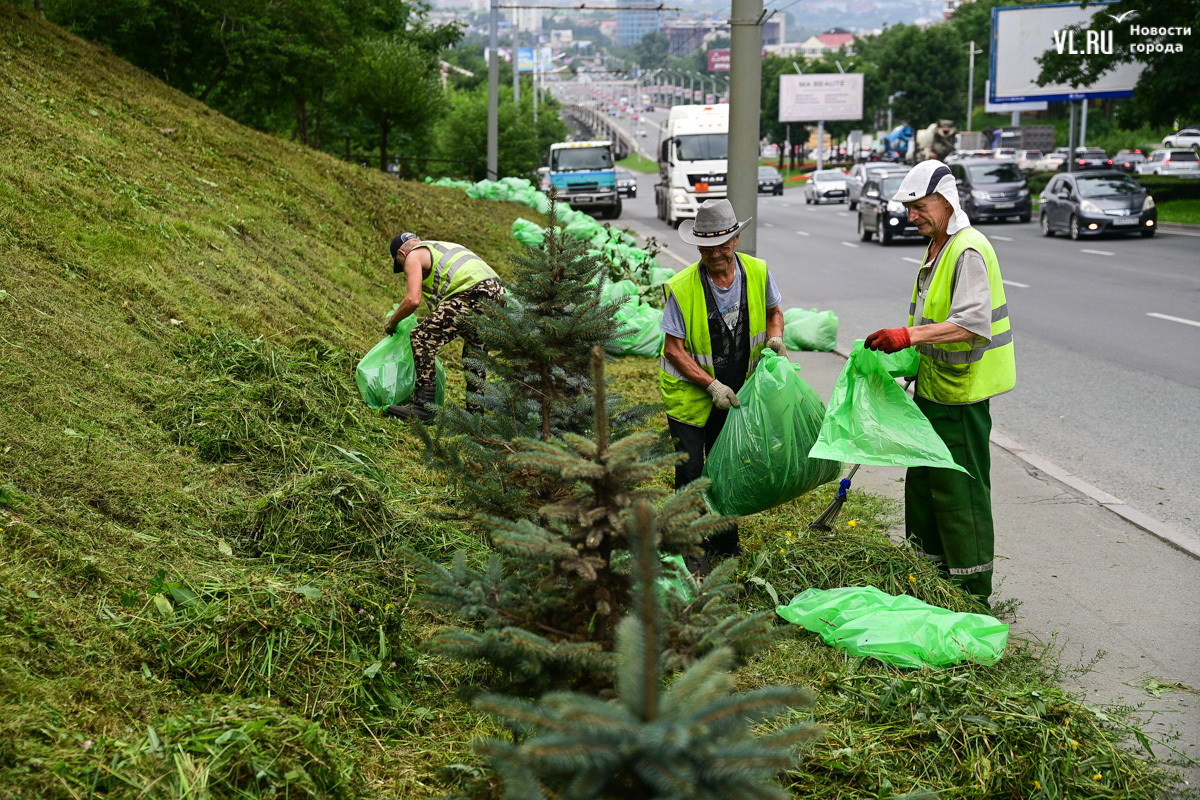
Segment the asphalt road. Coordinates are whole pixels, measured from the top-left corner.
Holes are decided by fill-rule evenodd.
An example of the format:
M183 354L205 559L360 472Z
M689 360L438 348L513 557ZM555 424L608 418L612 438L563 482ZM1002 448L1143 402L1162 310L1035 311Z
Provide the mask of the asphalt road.
M1035 222L982 225L999 256L1014 329L1018 364L1018 388L991 403L995 430L1164 524L1194 535L1200 534L1200 285L1200 236L1160 232L1155 238L1110 238L1073 242L1063 237L1043 238ZM785 307L833 309L840 318L839 350L876 329L904 324L912 283L924 244L915 240L884 248L876 242L860 242L855 234L856 216L844 205L806 206L798 189L790 188L783 197L759 197L757 215L758 255L766 259L782 291ZM697 254L678 240L678 234L656 218L653 200L654 175L639 175L639 197L626 200L621 222L668 244L668 251L690 264ZM649 149L657 143L656 121L666 118L662 110L643 116ZM581 99L607 88L571 86L559 90ZM678 269L680 262L666 255L662 262ZM637 125L627 116L617 121L629 127Z

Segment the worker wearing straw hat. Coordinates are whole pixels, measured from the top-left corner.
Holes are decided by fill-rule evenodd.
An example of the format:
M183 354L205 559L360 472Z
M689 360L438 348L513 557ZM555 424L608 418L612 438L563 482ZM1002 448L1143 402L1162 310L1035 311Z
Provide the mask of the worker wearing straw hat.
M994 558L994 533L990 494L990 398L1013 389L1016 379L1014 348L1006 300L997 257L987 237L972 227L960 205L956 183L948 166L931 159L918 165L906 175L892 200L903 203L920 233L932 239L915 279L907 327L878 330L866 338L865 347L890 353L914 346L919 356L914 399L959 465L968 472L927 467L908 468L905 485L905 535L920 554L936 562L943 573L986 604L991 593Z
M701 476L705 458L724 425L730 408L739 405L737 393L757 364L764 346L786 357L782 336L784 326L780 293L763 260L736 253L740 233L750 220L738 221L729 200L708 200L699 207L695 221L685 221L680 228L681 240L699 249L699 259L664 284L666 304L662 325L665 339L660 358L660 386L677 452L688 454L687 460L676 467L675 484L677 491ZM740 554L737 527L712 536L705 543L706 557L690 565L694 571L707 572L711 556Z

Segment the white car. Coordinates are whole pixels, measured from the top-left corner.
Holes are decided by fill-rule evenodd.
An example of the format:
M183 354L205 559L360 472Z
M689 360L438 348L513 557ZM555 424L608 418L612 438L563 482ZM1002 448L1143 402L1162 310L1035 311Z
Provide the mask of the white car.
M1053 152L1046 155L1041 159L1034 163L1034 172L1057 172L1066 158L1066 153Z
M804 190L806 204L818 203L829 201L841 203L847 201L847 192L846 175L840 170L822 170L813 173L805 183Z
M1188 149L1160 149L1152 152L1145 162L1136 165L1136 172L1141 175L1170 175L1184 177L1200 177L1200 158L1195 151Z
M1177 132L1164 138L1162 143L1167 147L1176 148L1195 148L1200 147L1200 129L1193 128L1191 129L1184 129Z

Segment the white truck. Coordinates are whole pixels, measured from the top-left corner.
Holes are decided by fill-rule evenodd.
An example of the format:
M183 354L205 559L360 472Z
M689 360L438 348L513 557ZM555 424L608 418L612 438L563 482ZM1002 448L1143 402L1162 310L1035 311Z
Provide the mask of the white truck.
M725 198L727 194L729 112L728 104L711 105L678 105L671 108L668 119L663 128L659 148L659 183L654 186L658 218L677 228L684 219L694 219L700 204L709 199Z

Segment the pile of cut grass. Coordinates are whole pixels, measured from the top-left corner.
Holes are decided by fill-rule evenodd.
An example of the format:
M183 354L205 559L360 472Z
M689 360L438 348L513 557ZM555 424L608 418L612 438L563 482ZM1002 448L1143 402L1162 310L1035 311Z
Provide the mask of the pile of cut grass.
M461 699L489 683L489 672L432 658L419 647L439 623L408 607L415 587L395 549L402 543L440 560L459 547L483 554L479 532L457 516L456 491L424 468L418 437L358 403L352 366L380 336L380 318L400 290L385 260L387 239L402 227L469 244L504 275L515 248L508 231L527 208L469 200L457 191L410 185L244 129L102 52L8 5L0 5L0 333L6 361L0 373L0 794L23 799L59 797L423 797L441 794L480 775L470 742L493 727ZM794 780L798 796L826 781L832 797L880 796L887 769L953 796L1018 796L1027 783L1014 763L1045 764L1054 743L1021 733L1002 740L1012 756L993 768L992 795L969 787L970 742L938 739L880 699L890 682L917 679L898 671L855 664L803 633L752 663L746 680L810 685L821 691L818 717L831 732ZM842 514L861 523L821 543L798 535L829 499L820 492L746 523L748 605L811 586L861 581L960 608L965 599L885 540L887 508L861 497ZM1007 718L999 686L1020 676L1029 692L1056 692L1053 675L1013 657L994 667L958 667L972 691L955 693L911 685L955 717ZM613 366L616 387L633 400L657 400L652 362L624 359ZM1131 757L1111 779L1131 797L1152 797L1162 775ZM910 755L903 763L863 758L831 781L837 743L887 752L902 740ZM447 354L451 400L463 396L454 352ZM1115 759L1111 741L1075 738L1103 758ZM1103 720L1075 703L1069 712L1101 725Z

